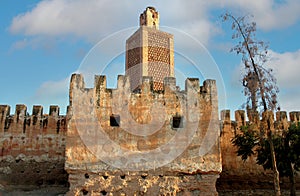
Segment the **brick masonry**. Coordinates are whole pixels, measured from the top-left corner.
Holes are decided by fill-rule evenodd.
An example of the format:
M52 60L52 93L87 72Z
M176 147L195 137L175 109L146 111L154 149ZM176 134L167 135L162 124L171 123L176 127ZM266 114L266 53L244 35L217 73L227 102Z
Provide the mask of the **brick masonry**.
M142 76L149 76L153 77L154 82L153 87L154 90L163 90L163 81L165 77L174 77L174 46L173 35L159 30L159 16L155 9L149 6L141 15L140 20L140 27L131 37L126 40L126 70L126 75L130 77L131 89L132 90L140 89L142 81Z

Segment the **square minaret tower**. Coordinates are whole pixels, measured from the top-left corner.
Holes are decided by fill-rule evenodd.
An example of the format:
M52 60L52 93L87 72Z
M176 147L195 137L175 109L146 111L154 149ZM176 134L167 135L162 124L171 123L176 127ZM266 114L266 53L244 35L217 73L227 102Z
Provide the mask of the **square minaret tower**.
M165 77L174 77L174 42L173 35L159 30L159 14L154 7L147 7L145 11L140 15L140 27L131 37L126 40L126 67L125 69L126 73L130 78L131 86L131 90L136 90L140 88L142 83L142 76L151 76L153 79L153 90L163 90L163 81Z

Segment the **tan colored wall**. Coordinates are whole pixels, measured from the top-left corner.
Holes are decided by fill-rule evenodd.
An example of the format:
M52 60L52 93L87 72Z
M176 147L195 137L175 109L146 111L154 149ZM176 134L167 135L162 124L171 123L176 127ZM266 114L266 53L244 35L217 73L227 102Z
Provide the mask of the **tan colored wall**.
M14 115L10 115L10 107L6 105L1 105L0 108L0 183L5 187L16 185L30 185L34 186L49 185L58 185L67 184L67 174L64 170L65 154L65 142L67 119L63 116L59 116L59 108L56 106L50 106L50 114L48 115L43 114L43 108L40 106L33 106L33 114L29 116L27 114L27 107L24 105L17 105L16 110Z
M208 80L200 87L198 79L190 79L186 81L186 91L176 92L175 78L166 78L164 85L164 92L154 92L152 86L153 80L149 77L144 77L141 93L130 93L130 85L127 77L119 76L117 89L107 89L105 76L95 76L95 87L91 89L85 89L82 75L72 75L70 87L70 114L71 118L69 122L66 149L66 169L69 174L70 190L69 195L75 195L84 193L99 194L106 192L110 193L131 195L136 194L154 195L172 193L180 195L184 193L198 194L216 195L215 182L221 170L221 161L219 143L219 127L217 101L217 93L215 81ZM172 116L184 116L183 128L172 128ZM112 114L119 114L121 127L111 127L109 121ZM162 126L149 135L140 135L146 130L152 128L145 125L154 122L153 126L162 122ZM172 152L182 151L178 157L170 157L171 162L160 166L168 156L173 156ZM101 137L105 135L117 145L101 141ZM177 139L174 146L168 145L173 138ZM163 106L151 110L152 106L157 104ZM130 133L137 126L136 134ZM191 142L184 146L190 138ZM158 108L164 108L163 112ZM119 151L123 153L117 155ZM157 148L161 150L156 152Z
M300 122L300 112L290 112L290 123L287 119L287 112L276 112L276 120L272 112L268 112L263 114L263 118L259 119L248 117L251 121L246 121L246 112L242 110L235 111L235 122L230 119L230 110L222 110L221 113L221 141L222 163L222 171L220 179L218 181L218 191L229 189L233 190L246 189L265 189L273 187L273 179L271 170L264 170L262 166L256 164L256 155L253 156L244 161L236 155L237 148L232 145L231 141L234 136L240 132L240 127L245 125L249 125L253 120L255 122L255 126L259 129L260 126L267 126L267 120L269 119L271 126L271 130L276 133L280 133L284 130L287 130L291 123ZM281 178L281 184L282 188L289 188L289 181L285 178ZM300 186L299 182L297 186ZM300 182L300 179L297 180Z

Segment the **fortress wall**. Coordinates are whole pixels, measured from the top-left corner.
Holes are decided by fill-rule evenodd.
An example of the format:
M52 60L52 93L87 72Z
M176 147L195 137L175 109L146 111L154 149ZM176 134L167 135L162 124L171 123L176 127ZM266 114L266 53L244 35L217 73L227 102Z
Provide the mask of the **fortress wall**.
M69 195L84 194L100 194L107 193L132 195L137 194L153 195L177 193L179 195L189 193L193 195L205 194L216 195L215 183L221 170L221 162L219 140L219 127L216 84L214 80L206 80L200 88L199 79L187 79L185 91L176 91L176 83L175 78L165 78L163 92L153 91L153 81L151 77L143 77L141 93L130 93L129 77L119 75L117 89L106 89L106 76L95 76L95 87L91 89L85 88L83 76L77 74L73 74L70 85L70 105L68 131L66 147L66 170L69 174L70 190ZM145 165L141 164L139 160L135 160L137 153L145 153L155 151L157 148L162 150L150 157L144 156ZM172 152L183 150L178 156L172 157L171 162L159 167L162 161L172 155ZM183 124L181 128L174 128L174 117L181 117ZM120 126L111 126L111 116L119 117ZM116 144L102 142L100 137L105 135ZM175 136L176 140L175 145L167 146ZM151 128L163 123L149 135ZM163 153L163 158L159 159L159 153ZM124 156L116 152L124 152ZM192 138L188 144L188 138ZM118 165L123 169L117 169ZM147 126L150 122L151 126Z
M11 115L10 112L10 106L6 105L0 105L0 184L5 186L18 185L32 185L34 186L58 184L67 184L67 175L64 170L65 154L65 144L67 125L67 120L65 116L59 116L59 106L50 106L49 114L43 114L43 106L33 106L32 115L28 115L26 105L20 104L16 106L15 114Z
M290 112L290 122L287 118L287 112L281 111L276 112L274 118L274 113L270 111L263 113L261 120L257 114L247 114L249 121L246 121L246 112L242 110L235 111L235 119L233 122L230 118L230 110L223 110L221 113L221 141L222 163L222 173L217 185L219 190L226 189L238 190L239 189L250 189L273 188L273 178L271 170L264 170L262 166L256 164L256 155L252 156L245 161L244 161L236 154L237 148L232 145L231 140L235 135L240 133L240 127L248 125L254 126L254 128L258 130L262 127L267 127L268 120L271 126L271 130L275 133L280 134L283 130L287 130L291 123L295 123L300 122L300 112ZM288 188L290 182L285 178L281 178L281 184L282 188ZM300 178L298 177L297 181L299 182ZM300 184L296 185L300 187Z

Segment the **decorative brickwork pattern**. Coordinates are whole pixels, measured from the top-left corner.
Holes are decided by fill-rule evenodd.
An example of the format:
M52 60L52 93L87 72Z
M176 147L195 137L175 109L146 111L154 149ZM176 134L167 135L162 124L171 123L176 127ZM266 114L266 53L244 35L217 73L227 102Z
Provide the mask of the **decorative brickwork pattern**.
M141 50L142 52L141 48L133 48L135 49L130 49L128 52L128 64L127 69L129 69L137 65L141 62Z
M166 75L169 75L170 71L169 66L166 65L166 64L159 62L149 62L148 67L148 72L153 78L154 83L153 84L153 88L155 91L164 89L163 88L163 82Z
M142 68L141 64L135 64L137 65L133 66L126 70L126 75L130 76L131 86L136 88L132 89L134 90L138 87L139 87L142 82L142 77L141 79L142 73Z
M141 33L137 31L137 32L132 35L126 42L126 70L131 68L132 67L141 63L142 59L141 60L142 55L141 40Z
M148 47L160 47L166 49L170 49L170 45L169 40L170 37L168 33L164 33L164 32L152 29L149 29L148 34ZM159 58L155 55L151 56L154 58ZM169 61L165 61L168 62L169 64Z
M141 78L144 76L149 76L153 77L154 83L154 90L163 90L163 81L165 77L174 77L174 51L173 35L158 30L159 19L159 15L157 11L152 7L148 7L145 12L141 14L140 19L140 27L126 42L126 73L130 78L131 90L135 90L141 88ZM141 68L134 68L134 70L129 70L136 66ZM138 75L136 74L139 69Z

